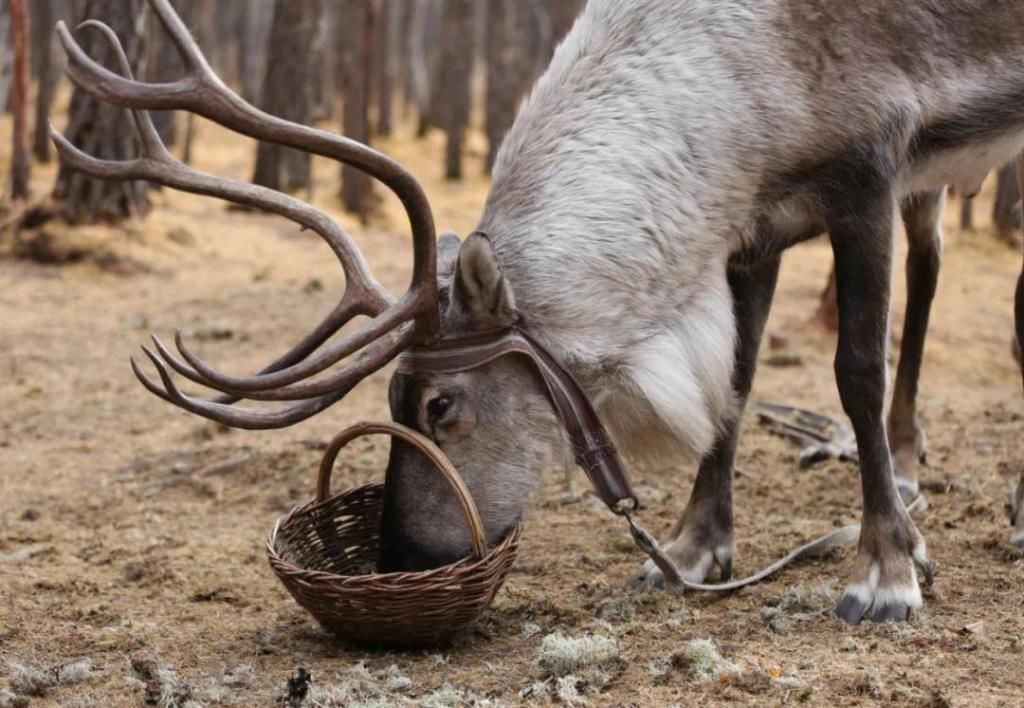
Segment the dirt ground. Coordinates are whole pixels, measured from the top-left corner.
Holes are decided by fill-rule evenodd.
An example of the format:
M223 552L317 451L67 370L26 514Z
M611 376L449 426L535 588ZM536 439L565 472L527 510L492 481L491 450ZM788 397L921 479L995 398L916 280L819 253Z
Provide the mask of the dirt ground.
M931 445L923 476L932 507L918 519L939 574L922 610L907 626L847 626L830 616L853 551L788 569L773 579L730 596L643 594L625 589L625 579L642 562L621 525L589 495L567 497L554 470L526 522L518 563L493 606L475 628L452 646L436 652L382 653L344 645L326 636L283 590L267 565L262 542L277 517L311 496L319 449L332 433L358 418L386 418L386 371L366 382L341 405L291 430L254 433L226 430L168 406L145 392L130 373L128 358L152 331L167 339L181 326L206 356L233 372L247 372L270 360L323 315L341 291L340 271L322 242L273 217L229 211L215 201L162 192L150 218L127 228L85 231L84 239L98 255L64 267L0 258L0 705L137 705L147 699L166 705L276 705L301 666L311 674L317 699L324 705L498 705L587 701L595 705L781 704L1022 705L1024 701L1024 559L1009 543L1004 503L1024 456L1024 399L1009 348L1013 288L1022 257L990 237L981 200L978 231L959 234L951 204L943 269L919 398ZM833 462L800 472L793 447L769 434L748 414L735 483L737 573L745 575L805 539L859 516L859 485L853 465ZM760 367L753 397L840 414L832 373L833 339L812 318L830 264L827 245L814 241L787 254L769 330L787 335L795 355ZM440 181L441 141L417 143L406 137L382 145L425 181L441 227L465 233L473 226L488 185L478 176L457 185ZM389 200L366 230L346 218L383 283L400 293L410 266L405 227ZM650 527L665 531L684 506L695 469L684 463L673 468L635 470ZM202 124L197 164L243 179L250 173L251 143ZM338 488L381 478L388 441L374 438L358 443L335 474ZM317 160L315 202L336 214L336 166ZM570 640L592 635L591 642L570 645L569 666L551 671L547 657L561 634ZM894 332L901 322L903 273L896 272ZM52 185L52 169L35 172L37 195ZM469 175L478 175L482 146L475 143Z

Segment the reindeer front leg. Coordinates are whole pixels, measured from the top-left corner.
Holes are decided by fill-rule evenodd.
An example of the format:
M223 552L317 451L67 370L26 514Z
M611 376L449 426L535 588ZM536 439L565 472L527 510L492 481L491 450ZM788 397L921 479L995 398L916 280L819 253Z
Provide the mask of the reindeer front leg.
M877 622L906 620L911 610L923 604L914 563L922 567L928 582L932 579L924 542L901 501L894 477L883 412L886 383L886 359L894 203L889 181L873 172L873 166L853 165L843 171L856 179L843 180L847 186L856 185L856 191L833 196L827 203L827 221L836 264L839 334L835 371L841 402L855 432L858 447L864 507L862 529L852 577L837 607L837 614L845 621L856 624L866 617Z
M736 413L723 427L712 449L702 460L690 499L684 513L670 533L671 540L666 549L685 579L692 582L704 582L715 565L719 568L722 580L727 580L731 576L734 547L732 536L732 501L731 492L732 472L743 407L749 394L756 367L758 351L776 285L781 258L775 257L753 266L729 268L728 278L736 315L737 337L736 361L732 382L738 405ZM647 561L641 570L632 577L630 582L635 587L664 588L664 577L651 561Z

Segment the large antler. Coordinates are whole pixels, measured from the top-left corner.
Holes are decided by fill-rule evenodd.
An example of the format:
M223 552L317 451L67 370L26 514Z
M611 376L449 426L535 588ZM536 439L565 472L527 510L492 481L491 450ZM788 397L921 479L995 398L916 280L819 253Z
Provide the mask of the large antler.
M142 347L159 372L162 388L132 360L133 371L148 390L181 408L232 426L253 429L283 427L308 418L341 399L353 386L412 344L431 342L439 333L434 224L430 206L420 185L404 168L386 156L362 144L329 132L286 121L258 110L229 89L212 70L187 28L166 0L148 0L181 54L186 76L172 83L152 84L136 81L115 32L101 22L87 21L79 27L102 30L120 61L122 76L107 69L86 55L62 21L56 30L69 58L67 72L73 82L100 100L132 109L142 151L139 158L123 162L99 160L82 152L51 127L51 136L65 165L94 177L113 180L144 180L273 212L317 233L330 245L346 275L346 291L335 309L299 343L255 376L232 376L219 371L191 352L178 332L174 340L183 362L154 336L157 353ZM397 195L407 212L413 236L414 258L412 282L406 294L397 301L376 282L357 247L345 231L322 211L278 191L201 172L175 159L161 141L146 110L152 110L188 110L250 137L325 156L353 165L381 181ZM219 400L206 400L186 396L174 385L168 366L189 380L227 394ZM301 402L271 411L234 408L230 403L241 399ZM315 352L355 316L372 317L370 323ZM324 376L312 378L357 352L356 358Z

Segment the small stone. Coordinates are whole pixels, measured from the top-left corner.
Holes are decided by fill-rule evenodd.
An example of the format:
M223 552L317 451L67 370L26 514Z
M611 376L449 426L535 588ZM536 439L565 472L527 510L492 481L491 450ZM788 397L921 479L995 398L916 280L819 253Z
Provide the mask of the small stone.
M193 234L185 228L179 226L170 229L167 233L167 237L172 241L181 245L190 246L195 244L196 240Z
M959 633L963 635L979 635L983 633L984 627L984 621L978 621L964 626L965 627L960 628Z
M145 568L143 564L139 562L129 562L124 567L122 573L122 577L128 582L136 583L142 580L145 574Z
M37 521L40 517L40 513L36 509L32 508L27 508L22 514L20 518L24 521Z
M230 327L218 325L212 325L186 333L187 336L191 336L200 341L219 341L232 339L235 335L234 331Z
M780 331L774 331L768 334L768 345L770 350L774 351L786 349L790 348L790 338L788 334Z

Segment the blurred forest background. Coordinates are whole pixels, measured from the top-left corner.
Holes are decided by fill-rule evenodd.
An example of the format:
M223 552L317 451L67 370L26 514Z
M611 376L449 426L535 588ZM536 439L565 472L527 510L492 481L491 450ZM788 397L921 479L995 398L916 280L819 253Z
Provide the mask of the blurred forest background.
M448 181L464 178L468 137L475 131L485 138L484 172L490 171L498 148L522 101L587 0L172 0L177 11L188 24L216 70L243 97L268 112L296 122L318 125L368 144L390 136L398 125L413 125L420 140L437 130L447 142L441 170ZM0 105L12 115L10 149L0 148L8 173L0 203L0 251L53 263L68 255L35 229L55 217L68 224L107 224L147 213L149 184L105 183L61 169L50 189L30 195L30 174L34 162L45 163L53 158L47 127L61 90L71 91L62 77L64 56L52 28L61 19L73 27L86 18L103 20L121 36L136 75L152 81L173 81L183 71L176 51L159 27L145 0L0 0ZM135 154L135 138L125 111L101 105L80 90L70 94L66 123L61 115L56 122L74 144L99 157L123 160ZM312 188L310 155L262 143L257 146L251 181L268 187L309 196ZM998 173L991 215L992 233L1010 245L1019 243L1021 212L1014 166L1009 164ZM372 181L353 167L340 168L336 195L344 209L366 222L378 204ZM195 131L191 115L155 114L161 138L187 162L191 161ZM821 322L835 328L834 276L822 290ZM82 41L92 56L111 62L98 33L84 32ZM972 199L960 201L960 228L973 229L976 221Z
M392 133L397 124L415 124L418 138L437 130L445 134L444 176L451 181L464 177L467 135L472 125L486 136L486 171L522 100L586 0L174 0L174 6L194 34L218 73L246 99L270 113L305 124L317 124L368 144ZM50 194L28 194L32 164L54 159L46 128L60 90L71 88L62 78L64 55L52 29L59 19L73 27L86 18L103 20L119 34L136 75L154 81L173 81L183 71L177 53L144 0L0 0L0 104L13 114L9 178L4 181L1 224L17 229L57 215L71 224L109 223L148 211L147 184L107 184L61 170ZM77 146L98 157L123 160L135 154L134 137L125 111L101 105L77 89L70 96L67 119L54 121ZM277 146L258 145L251 181L274 189L302 193L311 189L310 156ZM352 167L340 169L337 192L346 210L367 220L376 203L371 181ZM193 120L190 116L157 113L154 117L165 143L188 163L193 149ZM83 31L80 38L89 54L111 66L111 59L98 33ZM22 251L46 260L46 251L22 242Z

